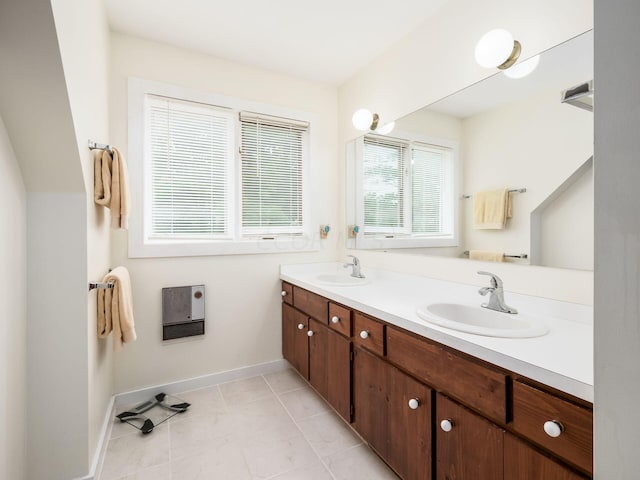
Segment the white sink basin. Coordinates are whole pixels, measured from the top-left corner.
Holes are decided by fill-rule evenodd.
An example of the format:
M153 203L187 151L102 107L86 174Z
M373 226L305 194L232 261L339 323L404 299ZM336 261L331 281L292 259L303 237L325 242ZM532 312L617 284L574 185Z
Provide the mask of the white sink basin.
M480 307L449 303L434 303L418 309L416 313L421 319L440 326L463 332L486 336L510 338L526 338L544 336L549 330L545 323L536 317L525 313L512 314L504 313Z
M367 278L359 278L353 277L346 273L344 274L320 274L315 277L315 280L319 283L326 285L335 286L356 286L368 284L370 280Z

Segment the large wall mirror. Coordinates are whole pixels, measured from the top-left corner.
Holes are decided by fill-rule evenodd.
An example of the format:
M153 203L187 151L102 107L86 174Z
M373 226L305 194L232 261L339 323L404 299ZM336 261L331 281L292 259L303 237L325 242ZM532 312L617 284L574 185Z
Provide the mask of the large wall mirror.
M350 226L347 248L388 250L394 252L467 258L470 252L474 258L481 252L498 253L501 261L588 270L593 270L593 112L560 100L563 91L590 81L593 77L593 34L590 30L527 61L538 65L528 76L512 78L501 72L396 121L394 130L386 135L370 133L347 144L347 221ZM502 228L485 228L477 222L480 203L488 192L508 190L510 216Z

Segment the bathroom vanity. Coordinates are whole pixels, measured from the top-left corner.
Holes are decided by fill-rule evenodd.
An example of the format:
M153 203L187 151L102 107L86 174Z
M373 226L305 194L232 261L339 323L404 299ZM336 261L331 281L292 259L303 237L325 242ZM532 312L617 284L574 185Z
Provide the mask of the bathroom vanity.
M414 313L424 303L455 299L459 302L482 302L476 287L372 269L365 270L368 284L344 286L316 280L330 273L339 279L341 264L282 266L282 336L284 357L401 478L408 480L427 479L470 479L567 480L592 478L592 338L588 307L508 293L509 302L522 311L532 311L546 318L549 334L534 338L494 338L458 332L425 322Z

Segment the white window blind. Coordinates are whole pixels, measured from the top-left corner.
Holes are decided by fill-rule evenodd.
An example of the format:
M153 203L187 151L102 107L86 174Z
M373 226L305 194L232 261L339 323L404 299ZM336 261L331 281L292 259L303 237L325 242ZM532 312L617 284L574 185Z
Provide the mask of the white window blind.
M228 110L206 105L147 95L146 99L147 147L150 158L150 191L151 207L150 230L151 236L164 238L221 237L229 234L229 217L228 186L230 175L229 163L233 154L233 130L232 115Z
M284 234L303 234L303 161L308 123L245 112L240 113L241 132L242 206L242 234L247 235Z
M405 228L407 218L405 212L405 205L407 198L405 159L408 144L404 141L386 137L365 136L364 140L363 165L364 221L365 233L375 233L395 231Z
M443 219L444 208L443 195L446 191L447 169L446 162L449 149L437 146L422 144L413 144L411 149L412 199L412 232L420 234L433 234L442 233L444 224Z

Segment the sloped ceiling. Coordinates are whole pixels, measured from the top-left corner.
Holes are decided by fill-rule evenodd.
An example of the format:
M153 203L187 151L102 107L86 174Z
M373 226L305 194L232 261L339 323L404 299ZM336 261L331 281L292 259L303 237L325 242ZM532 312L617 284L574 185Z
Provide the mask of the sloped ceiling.
M38 0L0 1L0 99L0 114L3 119L21 168L26 190L36 192L85 192L78 150L51 5L49 1Z

